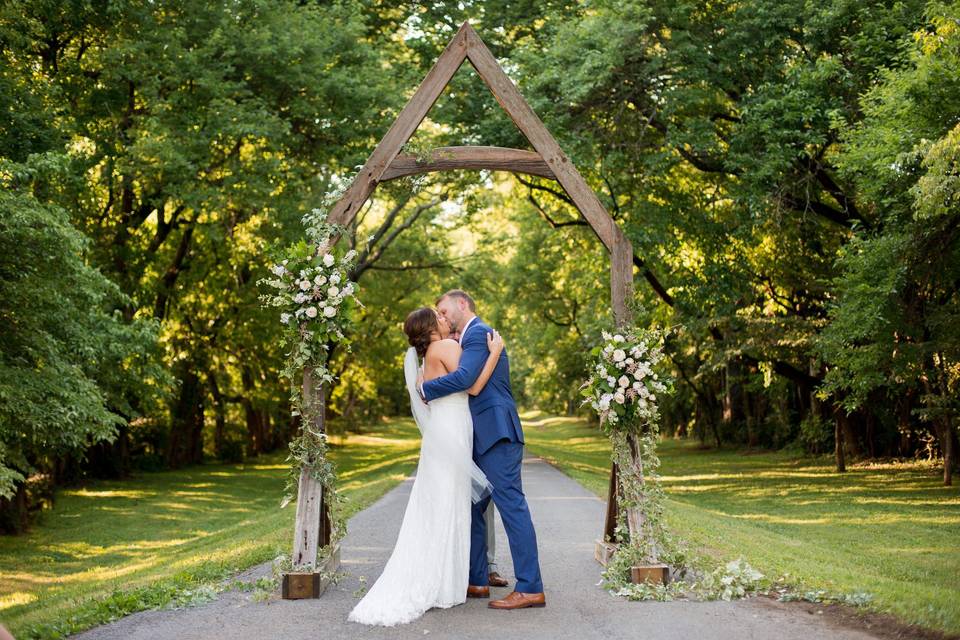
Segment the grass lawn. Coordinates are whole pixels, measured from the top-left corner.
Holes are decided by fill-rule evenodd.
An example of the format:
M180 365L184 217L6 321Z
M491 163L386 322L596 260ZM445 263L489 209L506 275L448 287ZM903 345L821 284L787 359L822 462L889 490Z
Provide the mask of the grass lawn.
M664 441L659 448L663 484L668 497L666 508L667 524L696 551L704 551L723 561L741 556L771 579L781 578L802 590L824 590L832 594L870 593L873 597L871 609L892 613L904 621L960 634L960 487L941 487L941 470L922 463L849 466L846 474L835 473L830 458L801 458L778 452L749 453L735 450L700 450L695 442ZM546 459L605 499L609 478L609 446L603 435L582 420L523 414L526 440L530 451Z
M18 638L53 637L72 633L138 610L195 598L211 591L209 585L251 566L290 551L295 505L278 508L288 468L282 451L241 464L197 466L182 470L141 474L123 481L100 481L58 491L55 505L26 536L0 537L0 619ZM419 454L419 433L411 420L396 420L359 435L331 439L343 494L348 498L349 514L365 507L413 471Z

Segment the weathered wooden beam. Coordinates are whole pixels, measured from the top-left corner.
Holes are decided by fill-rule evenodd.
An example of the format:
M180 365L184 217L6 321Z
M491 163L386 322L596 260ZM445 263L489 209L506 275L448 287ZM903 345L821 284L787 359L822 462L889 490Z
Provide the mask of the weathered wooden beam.
M347 226L351 222L382 178L384 172L398 154L403 145L408 141L466 57L466 33L470 26L464 23L448 44L422 82L377 146L346 192L331 210L328 219L331 223Z
M618 487L617 468L615 463L611 463L610 479L608 489L608 499L603 534L601 540L608 540L612 542L616 542L615 532L618 506Z
M615 322L620 327L626 327L633 324L633 314L632 305L634 294L633 273L634 269L632 244L620 227L611 221L612 225L613 245L611 249L611 300Z
M505 73L489 50L470 25L465 22L460 31L464 33L467 45L467 58L491 91L498 102L555 174L557 180L595 231L609 251L613 254L616 234L616 225L600 201L521 94L516 86Z
M325 531L323 503L323 486L310 475L310 469L305 468L301 470L298 484L297 507L294 531L292 562L294 567L316 567L319 547L329 542L329 531ZM322 384L315 384L312 368L305 368L303 375L302 392L305 405L320 408L313 415L314 424L310 427L319 431L324 431L325 390Z
M398 154L381 177L381 182L409 175L448 170L476 170L480 169L508 171L533 175L554 179L554 173L538 153L531 151L490 146L457 146L432 149L429 160L421 161L414 155L405 153Z

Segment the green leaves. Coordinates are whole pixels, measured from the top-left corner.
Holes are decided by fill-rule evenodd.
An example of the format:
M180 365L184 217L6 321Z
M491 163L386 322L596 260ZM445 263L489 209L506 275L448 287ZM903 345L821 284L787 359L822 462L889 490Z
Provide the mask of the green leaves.
M87 239L69 224L67 212L57 206L40 204L27 190L11 189L0 192L0 316L5 330L0 335L0 494L8 498L17 482L51 459L69 454L80 455L90 444L114 438L118 427L137 415L126 399L128 394L151 395L150 382L167 380L158 365L155 324L144 320L127 321L110 311L123 298L116 286L85 262Z

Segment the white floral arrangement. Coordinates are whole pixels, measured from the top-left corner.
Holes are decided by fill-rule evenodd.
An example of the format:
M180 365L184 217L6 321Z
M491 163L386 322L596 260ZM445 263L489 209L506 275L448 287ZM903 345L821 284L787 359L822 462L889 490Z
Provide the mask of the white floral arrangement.
M291 468L281 506L288 505L295 497L301 469L309 469L311 475L325 486L325 498L334 506L342 499L336 491L336 476L333 464L329 457L326 433L314 427L320 407L304 402L301 380L305 370L309 368L316 383L325 384L334 380L328 364L331 347L336 343L350 348L348 333L352 308L363 306L357 298L358 287L349 277L358 253L351 249L338 259L333 252L334 239L344 231L341 227L327 223L325 211L316 208L302 218L307 238L284 248L270 269L271 277L259 279L256 284L270 288L270 292L259 296L263 306L279 310L279 321L285 328L280 340L281 346L290 347L280 374L290 380L290 399L293 415L302 417L300 433L289 443ZM342 534L344 523L340 512L331 512L334 538Z
M659 415L658 395L668 391L668 385L661 381L655 369L664 356L662 344L667 331L651 329L632 329L623 332L613 333L605 331L601 334L605 342L591 351L596 360L590 376L581 388L586 400L598 415L602 426L606 431L617 425L627 426L632 425L641 426L657 422Z
M674 555L663 522L663 492L658 473L659 461L656 450L659 434L659 399L672 390L672 379L661 379L658 366L665 356L663 346L668 329L625 328L612 332L602 331L602 343L592 349L593 360L588 378L581 388L585 404L589 404L598 415L601 427L611 440L611 457L617 468L617 515L612 540L617 546L602 574L607 589L625 597L655 597L661 599L674 596L672 588L658 589L649 585L639 587L630 583L630 569L634 566L658 564ZM633 530L629 524L631 511L635 514Z
M356 297L357 285L348 278L358 253L352 249L337 259L333 253L317 250L336 232L331 225L322 225L326 234L320 233L315 244L302 241L287 248L284 257L271 267L272 278L258 279L258 285L266 285L274 289L273 293L261 295L260 299L265 306L280 309L279 322L289 328L283 337L283 345L293 347L282 375L292 378L306 366L312 366L317 381L332 382L332 376L326 366L330 342L345 343L349 341L346 332L350 307L362 305ZM317 209L312 216L305 216L305 221L317 222Z

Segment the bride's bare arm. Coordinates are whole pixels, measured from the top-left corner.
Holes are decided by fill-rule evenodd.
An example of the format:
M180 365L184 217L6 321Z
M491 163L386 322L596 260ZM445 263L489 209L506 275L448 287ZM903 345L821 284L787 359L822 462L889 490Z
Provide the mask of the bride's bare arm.
M494 331L487 334L487 345L490 353L484 366L474 384L468 389L468 393L473 396L478 395L487 383L495 368L504 346L503 340L498 332Z

